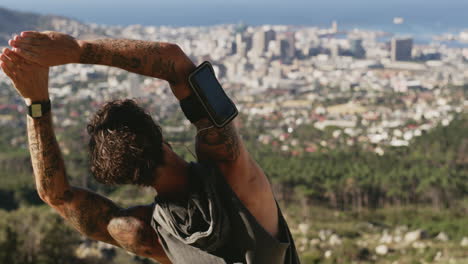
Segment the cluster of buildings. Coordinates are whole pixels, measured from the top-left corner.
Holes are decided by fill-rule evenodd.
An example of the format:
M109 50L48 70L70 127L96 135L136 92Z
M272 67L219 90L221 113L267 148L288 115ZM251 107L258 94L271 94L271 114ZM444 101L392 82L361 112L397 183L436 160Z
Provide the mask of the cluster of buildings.
M312 152L344 145L362 145L379 154L384 154L386 146L408 146L413 138L440 124L448 125L455 115L468 110L468 46L452 47L438 43L418 44L410 37L398 37L386 32L355 29L348 31L340 30L336 22L329 28L287 26L283 25L252 26L242 25L221 25L206 27L125 26L81 25L74 24L67 28L67 24L62 21L57 28L63 32L70 32L80 38L95 38L110 37L175 42L197 63L207 60L211 60L220 81L239 107L244 125L262 128L257 140L292 153ZM122 97L136 98L143 102L170 133L185 133L191 125L178 114L178 103L172 96L167 84L161 80L140 76L109 67L85 65L66 65L53 68L51 72L50 93L54 100L62 102L63 108L73 102L78 106L73 112L57 110L61 126L77 124L77 119L88 117L94 110L81 102L89 102L95 106L110 99ZM11 122L11 117L16 110L7 107L13 101L4 99L0 101L0 124ZM323 137L311 139L298 132L307 129L319 131ZM0 75L0 83L9 83L5 75ZM171 122L176 118L181 122Z

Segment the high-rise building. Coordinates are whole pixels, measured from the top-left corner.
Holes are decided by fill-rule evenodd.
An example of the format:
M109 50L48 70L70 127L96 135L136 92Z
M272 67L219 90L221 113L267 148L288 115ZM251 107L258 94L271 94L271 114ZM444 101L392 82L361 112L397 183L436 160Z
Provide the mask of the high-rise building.
M276 32L272 29L265 31L266 40L266 44L268 47L268 44L272 41L276 40Z
M252 37L250 36L248 36L244 33L237 33L236 36L236 44L237 54L242 55L240 56L245 57L248 51L251 49L252 45Z
M255 52L256 55L263 55L267 48L267 45L266 32L262 29L253 34L252 43L252 51Z
M295 58L296 54L295 40L295 36L293 32L287 32L282 38L278 40L280 55L280 59L285 63L291 63L294 58Z
M332 33L338 33L338 25L337 21L333 21L332 23L332 27L331 29Z
M393 38L391 42L391 59L394 61L410 61L412 58L413 38Z
M366 52L362 44L362 39L351 39L350 42L350 49L352 56L356 58L361 59L365 58L366 54Z

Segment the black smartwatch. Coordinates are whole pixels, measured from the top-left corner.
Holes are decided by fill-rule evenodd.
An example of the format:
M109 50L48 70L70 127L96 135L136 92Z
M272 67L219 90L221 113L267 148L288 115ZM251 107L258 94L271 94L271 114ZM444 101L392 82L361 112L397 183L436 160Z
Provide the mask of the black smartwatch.
M46 100L48 101L36 101L31 103L31 105L28 105L28 115L33 118L39 118L51 111L51 104L50 100Z
M205 61L191 73L188 80L193 93L188 97L180 101L181 108L188 119L193 123L203 118L209 118L216 127L220 128L225 126L237 116L238 112L237 108L231 100L226 94L216 77L214 70L210 62Z

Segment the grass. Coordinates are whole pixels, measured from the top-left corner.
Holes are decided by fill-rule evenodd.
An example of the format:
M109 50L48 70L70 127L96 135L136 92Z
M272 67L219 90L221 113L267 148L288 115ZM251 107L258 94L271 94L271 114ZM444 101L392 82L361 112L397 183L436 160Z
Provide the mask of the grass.
M283 205L283 209L297 244L304 236L308 239L317 238L320 230L330 230L341 237L343 242L341 246L332 247L325 242L315 246L307 246L301 254L302 263L393 263L397 260L399 264L428 263L434 263L436 256L441 255L440 263L468 263L468 249L460 247L460 240L464 237L468 237L468 215L463 206L450 209L434 209L429 207L417 206L383 208L374 211L366 210L359 212L348 211L344 212L318 206L311 206L306 210L300 206L290 206L286 209ZM387 230L391 233L397 226L406 226L409 231L423 228L430 237L422 241L429 246L424 249L415 249L410 246L404 249L396 249L384 256L376 256L375 250L383 231ZM303 235L296 227L300 223L308 223L310 227L307 234ZM434 239L439 232L445 232L450 240L445 243ZM370 241L367 246L358 245L357 240ZM328 250L332 250L332 256L326 259L323 254ZM396 245L389 245L393 249Z

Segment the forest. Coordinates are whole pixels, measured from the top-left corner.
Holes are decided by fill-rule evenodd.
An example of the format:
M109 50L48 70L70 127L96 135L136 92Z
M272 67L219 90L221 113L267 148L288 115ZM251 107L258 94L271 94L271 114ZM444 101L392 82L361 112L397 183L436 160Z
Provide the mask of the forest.
M367 214L375 210L416 205L441 210L462 208L467 211L466 202L468 191L468 115L459 115L447 126L439 126L414 140L409 147L387 148L382 156L355 146L293 155L257 141L254 135L245 132L245 137L249 150L270 178L277 198L287 212L290 205L299 205L305 208L312 206L319 206L337 211ZM23 125L20 129L1 126L0 131L0 175L1 179L0 192L0 262L5 263L33 263L37 264L60 263L110 263L151 263L147 260L138 258L110 248L104 248L93 253L89 252L79 259L80 248L90 242L73 230L54 212L41 201L37 195L33 181L32 170L26 142L18 136L26 133ZM68 173L72 184L86 187L108 196L122 206L127 206L151 202L154 194L151 190L125 186L114 189L96 183L89 174L86 150L83 146L86 139L82 129L78 126L74 128L58 129L57 134L67 165ZM181 151L184 157L191 157L185 148L175 145L176 150ZM311 135L306 131L299 132L305 135Z

